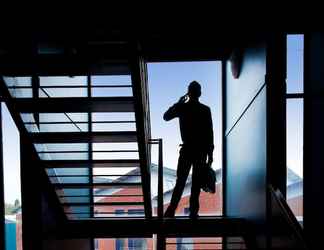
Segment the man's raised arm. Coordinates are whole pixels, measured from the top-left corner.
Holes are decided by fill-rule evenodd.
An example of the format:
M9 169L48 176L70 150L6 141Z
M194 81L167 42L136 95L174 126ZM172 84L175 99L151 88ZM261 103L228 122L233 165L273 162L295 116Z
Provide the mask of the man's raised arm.
M166 121L168 121L177 117L179 117L179 113L182 105L184 104L186 99L186 95L180 98L179 101L172 106L164 113L163 118Z

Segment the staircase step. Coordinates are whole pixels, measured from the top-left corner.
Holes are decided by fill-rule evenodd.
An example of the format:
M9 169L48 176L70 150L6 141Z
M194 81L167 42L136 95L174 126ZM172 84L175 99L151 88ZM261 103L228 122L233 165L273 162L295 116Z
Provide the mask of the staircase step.
M41 98L37 99L27 98L19 98L15 99L15 108L21 113L62 113L85 112L134 112L134 97L94 97L90 98L84 97L72 97L70 98Z
M120 188L121 187L134 188L141 187L142 185L142 183L138 183L120 182L113 182L109 183L52 183L53 186L58 189L67 189L71 188L75 189L76 188L80 189L85 188L93 188L100 189L100 188L104 189L108 187L116 187Z
M31 138L33 143L91 143L120 142L137 142L137 135L136 131L116 131L112 132L50 132L30 133Z
M64 206L98 206L143 206L144 204L144 202L100 202L96 203L61 203L63 207Z
M120 159L116 160L65 160L43 160L42 163L44 163L46 169L47 168L87 168L91 167L96 168L107 168L116 167L120 168L137 167L141 166L139 160L135 159L127 159L123 160Z

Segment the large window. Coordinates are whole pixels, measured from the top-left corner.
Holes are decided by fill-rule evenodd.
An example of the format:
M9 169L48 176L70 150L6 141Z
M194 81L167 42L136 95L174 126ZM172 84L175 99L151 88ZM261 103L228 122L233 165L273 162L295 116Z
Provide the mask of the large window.
M2 104L2 116L3 136L2 140L3 146L3 171L4 183L5 217L5 250L22 250L22 227L21 204L20 168L20 150L19 133L5 104Z
M164 208L168 207L176 180L176 171L181 141L178 118L167 122L163 121L163 114L169 107L178 101L180 97L187 93L188 84L192 81L198 81L202 87L202 93L200 101L210 107L213 121L214 139L215 146L213 168L216 172L217 179L216 186L216 194L201 192L200 197L200 215L222 215L222 190L221 186L222 152L222 132L221 127L222 123L221 112L222 108L221 103L221 62L217 61L209 61L199 62L148 63L148 70L151 129L153 138L163 138L163 151L164 173L163 179L164 183ZM152 147L152 161L153 165L151 170L152 180L152 189L154 211L156 211L157 179L156 175L157 171L156 165L158 161L158 147ZM191 177L189 176L175 215L184 215L184 208L189 206L189 200L191 184Z
M286 95L287 99L286 114L287 122L287 142L286 146L287 158L287 200L290 207L298 220L302 223L303 219L303 137L304 97L304 87L303 76L304 72L303 68L304 62L304 56L303 54L304 50L303 35L287 35L287 93Z

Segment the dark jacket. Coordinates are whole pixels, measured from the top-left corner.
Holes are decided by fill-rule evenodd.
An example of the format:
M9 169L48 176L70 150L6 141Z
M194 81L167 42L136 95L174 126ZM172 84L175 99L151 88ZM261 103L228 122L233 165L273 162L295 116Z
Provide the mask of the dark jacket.
M204 152L208 153L212 153L214 148L213 139L213 128L211 115L210 108L203 104L198 101L190 101L186 103L177 103L172 106L167 110L163 116L164 120L168 121L177 117L179 118L181 137L184 145L195 148L196 149L200 149Z

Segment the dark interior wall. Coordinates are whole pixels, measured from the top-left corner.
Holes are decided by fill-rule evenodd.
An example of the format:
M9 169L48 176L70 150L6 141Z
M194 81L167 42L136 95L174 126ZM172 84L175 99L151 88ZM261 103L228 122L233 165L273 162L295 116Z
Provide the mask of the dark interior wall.
M26 137L20 134L20 155L21 163L20 161L21 178L22 220L22 231L23 249L28 250L37 250L41 249L42 226L41 217L41 188L40 167L37 159L30 145L26 140Z
M25 137L21 132L20 141L21 163L21 176L22 214L23 248L26 250L32 249L34 250L41 249L43 237L51 236L51 233L59 230L64 220L62 216L63 212L61 207L55 202L56 195L53 190L51 185L47 179L44 169L35 153L35 151Z
M323 114L324 106L324 49L324 33L313 33L309 34L305 34L305 90L304 113L304 201L304 229L312 249L321 249L323 245L322 234L320 229L324 224L324 204L323 199L324 181L324 172L323 168L324 162L324 156L323 152L324 144L324 118Z
M245 49L243 55L241 73L237 80L232 75L230 62L228 61L226 67L226 83L225 96L226 108L225 112L226 116L226 129L224 142L226 154L225 159L225 214L229 216L237 216L248 219L253 224L260 234L257 238L259 247L265 247L265 240L262 234L266 219L266 193L267 161L266 156L267 114L267 97L265 80L266 68L266 49L265 45L261 44Z

